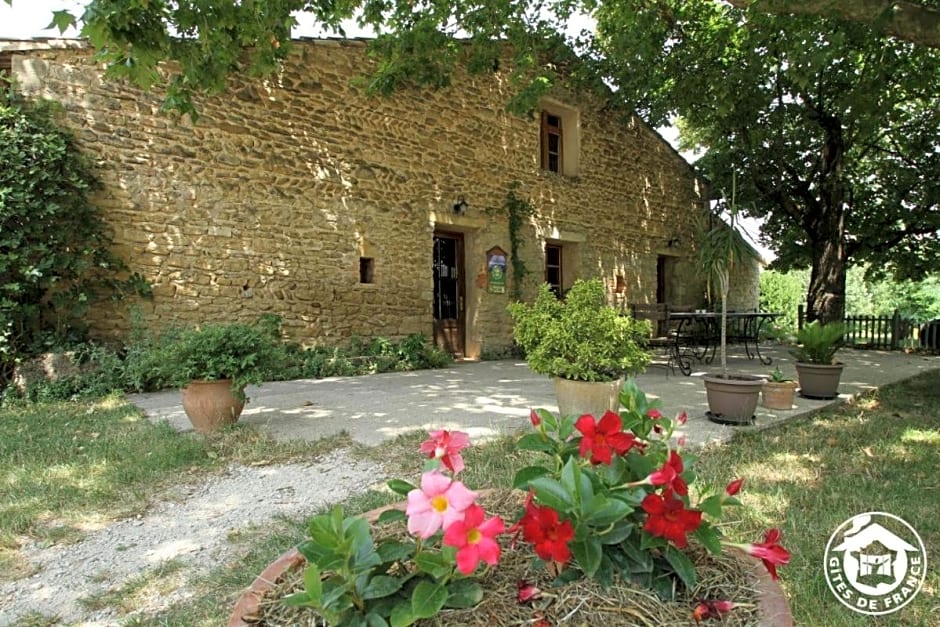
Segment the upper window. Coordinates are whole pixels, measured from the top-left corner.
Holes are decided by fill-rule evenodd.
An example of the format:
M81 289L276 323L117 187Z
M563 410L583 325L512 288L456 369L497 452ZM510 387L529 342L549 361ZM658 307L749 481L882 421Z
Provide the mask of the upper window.
M543 101L541 107L540 130L540 165L541 169L570 176L579 174L580 148L580 118L577 110L552 101Z
M562 121L560 116L543 111L541 121L541 168L547 170L558 173L563 173L562 165L563 161L562 147L563 141Z

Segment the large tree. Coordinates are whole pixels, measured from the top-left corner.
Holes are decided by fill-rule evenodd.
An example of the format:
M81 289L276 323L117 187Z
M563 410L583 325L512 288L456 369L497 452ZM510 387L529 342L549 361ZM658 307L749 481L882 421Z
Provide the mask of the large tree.
M914 278L940 265L940 101L940 51L885 36L880 29L884 21L776 12L780 2L739 2L753 6L737 8L720 1L651 0L540 0L242 0L92 0L82 18L83 30L115 73L145 84L162 79L155 70L159 60L176 60L178 71L171 75L168 105L191 111L191 92L224 88L229 72L262 73L272 70L287 52L293 11L307 11L328 29L352 17L380 34L372 46L382 59L368 85L383 93L406 81L445 84L451 67L459 61L480 72L500 67L507 49L512 51L512 65L525 80L519 97L523 107L560 77L586 80L655 125L678 117L686 143L706 150L701 166L719 190L737 173L740 199L754 214L766 218L765 233L779 256L778 266L811 265L812 277L807 299L809 316L831 321L843 315L846 267L850 262L867 261L876 269ZM593 15L598 29L567 40L560 33L576 13ZM929 10L936 0L915 3ZM70 17L59 13L57 20L64 25ZM845 3L825 2L830 9Z

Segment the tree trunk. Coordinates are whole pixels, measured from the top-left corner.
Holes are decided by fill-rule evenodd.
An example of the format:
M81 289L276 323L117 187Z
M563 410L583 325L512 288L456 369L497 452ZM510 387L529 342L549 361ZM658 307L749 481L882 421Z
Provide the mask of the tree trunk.
M818 320L824 324L843 320L845 312L845 295L847 258L845 242L845 214L848 209L846 201L847 192L843 175L843 158L846 148L840 119L819 112L818 120L825 136L818 163L818 204L810 215L807 225L812 257L812 266L807 298L807 317L809 321Z

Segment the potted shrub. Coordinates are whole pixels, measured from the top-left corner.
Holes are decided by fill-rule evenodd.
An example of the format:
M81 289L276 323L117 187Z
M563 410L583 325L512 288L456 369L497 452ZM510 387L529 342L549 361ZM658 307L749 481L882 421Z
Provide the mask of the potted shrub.
M578 280L568 292L564 301L559 301L546 284L541 285L535 303L513 303L508 307L515 324L513 337L525 353L527 363L534 372L553 377L561 415L583 414L602 415L605 411L617 409L619 392L624 376L642 372L651 357L641 344L647 333L646 323L637 322L608 305L603 284L599 279Z
M169 343L161 353L161 368L170 383L182 389L183 406L195 429L201 432L213 431L222 425L234 423L241 413L247 400L244 392L246 385L262 383L276 354L279 341L276 328L260 325L213 323L182 331L175 342Z
M844 364L835 361L835 354L843 345L844 326L840 323L823 324L815 321L804 326L797 334L797 347L790 352L796 360L795 367L797 371L801 396L817 399L831 399L838 396L838 388Z
M785 377L778 366L771 374L769 379L763 383L762 390L763 406L769 409L788 410L792 408L793 404L794 395L797 385L794 381Z
M763 384L763 379L750 375L727 373L727 302L730 289L730 280L735 267L756 256L756 252L744 239L735 227L737 212L735 201L736 179L732 173L732 192L730 204L726 204L731 221L727 224L720 218L715 218L709 229L702 229L704 235L700 243L699 253L700 263L705 274L709 291L717 284L721 302L720 331L720 353L721 375L707 375L703 378L706 389L709 408L709 419L724 424L751 424Z

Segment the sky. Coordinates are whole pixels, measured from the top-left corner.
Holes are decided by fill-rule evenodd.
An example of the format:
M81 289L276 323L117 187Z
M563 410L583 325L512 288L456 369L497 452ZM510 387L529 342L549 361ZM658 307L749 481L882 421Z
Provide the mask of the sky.
M5 0L0 0L0 39L26 39L36 37L59 37L58 28L47 29L51 22L53 11L67 9L78 15L82 13L82 8L87 2L83 0L13 0L12 6L7 5ZM750 218L743 218L740 225L752 243L766 260L774 259L772 253L757 242L758 223ZM299 25L294 29L293 36L318 36L324 34L314 26L312 16L306 15L298 15ZM673 127L658 128L659 133L674 146L677 144L677 133ZM353 25L347 28L347 36L360 36L366 34ZM569 30L578 32L588 23L583 22L571 25ZM71 29L61 36L74 37L79 34ZM694 155L682 153L687 160L694 161Z

